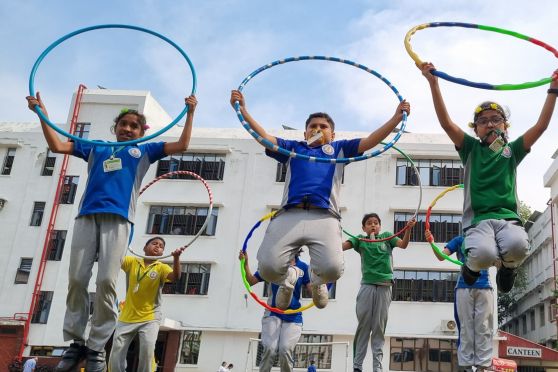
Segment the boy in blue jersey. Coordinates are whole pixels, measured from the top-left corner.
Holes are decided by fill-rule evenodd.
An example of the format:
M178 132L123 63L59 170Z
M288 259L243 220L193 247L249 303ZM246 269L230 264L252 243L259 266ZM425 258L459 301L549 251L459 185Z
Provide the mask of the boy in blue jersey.
M74 155L88 162L88 178L74 226L70 257L67 305L63 329L64 341L73 341L55 370L61 372L74 370L82 360L86 359L85 369L89 372L104 371L106 367L104 346L114 331L117 317L115 285L128 242L130 227L134 222L135 206L142 180L151 164L168 155L186 150L190 140L194 113L197 103L196 97L192 95L184 100L189 107L185 125L178 141L121 146L96 146L80 142L62 142L54 130L41 120L41 126L50 150L55 153ZM134 110L125 109L115 118L112 130L118 142L134 140L144 136L147 125L145 116ZM89 314L89 297L88 286L96 256L99 256L96 283L96 294L89 335L85 335ZM38 92L37 97L27 96L28 106L33 112L38 105L44 114L49 116Z
M300 338L302 331L302 326L303 322L302 313L286 314L279 314L266 310L262 319L262 323L261 342L264 350L260 364L259 372L270 372L273 365L276 355L278 355L280 368L281 372L292 372L294 363L293 355L296 344ZM299 259L300 250L289 263L298 276L294 286L293 295L290 303L287 309L297 309L301 307L300 300L302 290L302 286L306 286L310 291L310 282L308 265ZM245 259L244 266L248 283L252 286L264 280L258 271L252 274L249 267L247 253L240 251L239 256L240 260ZM276 307L276 298L279 287L275 284L271 284L272 293L268 298L268 304L273 307Z
M493 321L494 299L492 286L490 282L488 270L481 270L479 278L471 285L466 284L462 275L459 276L455 291L454 310L454 315L458 328L458 357L459 371L472 372L475 366L477 371L486 371L491 367L493 350ZM455 253L459 261L465 264L466 260L464 253L464 236L457 236L447 243L442 252L448 256ZM427 242L433 240L431 232L427 230L425 234ZM444 258L434 250L435 255L442 262Z
M342 242L338 196L345 164L316 163L283 155L266 149L266 154L287 166L284 196L281 205L281 209L271 221L257 255L259 272L265 280L280 286L277 296L277 308L286 309L289 305L298 276L294 268L289 265L289 261L302 246L308 246L311 259L311 273L312 295L315 306L323 309L328 303L328 294L326 283L335 281L342 275L344 263L341 246ZM400 102L394 115L383 125L367 137L358 139L333 141L335 137L333 120L325 113L311 114L307 120L304 136L306 141L294 141L282 139L268 134L247 111L244 98L241 92L234 90L231 94L230 102L232 106L239 102L241 112L247 122L255 132L275 145L302 154L323 158L355 157L372 148L389 135L402 119L404 111L410 115L410 105L407 101Z

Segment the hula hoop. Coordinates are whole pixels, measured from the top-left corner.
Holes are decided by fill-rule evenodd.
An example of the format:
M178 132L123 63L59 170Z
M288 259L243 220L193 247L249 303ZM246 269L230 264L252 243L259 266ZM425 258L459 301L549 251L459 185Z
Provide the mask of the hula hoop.
M294 314L302 312L314 306L314 302L310 302L310 303L297 309L291 309L283 310L272 306L267 303L259 298L252 290L251 286L248 282L246 276L246 272L244 268L245 258L240 259L240 269L243 283L246 289L252 298L259 304L268 310L275 313L282 314ZM246 252L248 243L254 232L265 220L270 219L277 213L277 211L273 211L262 218L252 227L244 241L242 251Z
M264 138L254 131L246 121L240 111L240 106L238 100L234 106L238 118L245 129L259 142L268 149L293 158L302 159L314 162L331 163L348 163L367 159L381 154L394 145L403 133L407 122L407 115L404 111L400 129L391 141L386 144L382 149L376 150L370 153L350 158L339 158L335 159L315 157L302 154L284 149ZM242 91L246 84L257 75L265 70L278 65L292 62L308 60L318 60L336 62L346 64L363 70L377 77L385 83L395 94L401 103L403 97L391 82L377 72L363 65L347 60L334 57L320 56L297 56L275 61L260 67L248 75L239 86L237 90Z
M554 48L547 44L534 38L512 31L500 28L489 26L476 24L453 22L435 22L418 25L407 32L404 42L407 52L419 67L423 62L419 57L412 49L410 44L410 40L412 36L416 31L431 27L459 27L470 28L494 32L511 36L527 41L544 48L551 52L554 56L558 58L558 51ZM490 90L516 90L532 88L547 84L551 82L552 78L545 78L535 81L516 84L505 84L495 85L487 83L473 82L465 79L452 76L439 70L431 70L432 74L448 81L459 84L471 87Z
M428 208L425 219L425 230L430 231L430 221L429 221L431 213L432 208L436 205L437 201L447 194L449 192L458 189L463 189L463 184L459 184L448 188L441 192L432 202ZM449 261L457 265L462 266L463 264L462 262L447 255L443 253L441 249L436 245L432 238L429 242L433 250L435 250L437 254L444 258L444 259Z
M417 217L422 203L423 191L420 173L412 159L404 152L400 149L395 146L391 146L394 149L404 156L411 164L417 178L419 185L419 200L418 205L415 211L413 219ZM351 234L342 228L342 230L345 234L354 239L357 239L364 242L382 242L390 240L395 237L398 236L410 228L407 224L403 229L393 234L392 236L380 239L375 239L359 238ZM385 144L382 141L381 144Z
M158 33L145 28L131 25L119 24L105 24L82 28L72 32L60 38L47 47L38 58L34 64L29 77L29 96L35 96L34 81L37 69L45 57L58 45L70 38L86 32L101 29L127 29L139 31L147 33L157 37L165 41L176 49L184 58L188 64L192 75L193 82L191 94L195 94L197 82L195 70L193 65L190 59L187 55L178 45L168 38ZM71 134L59 128L49 120L38 106L35 107L35 111L43 121L58 133L73 140L91 144L97 146L112 146L116 145L121 146L131 145L152 139L162 134L167 131L181 120L188 111L189 107L186 104L181 113L170 123L158 131L150 135L134 140L118 142L104 142L88 140Z
M172 176L177 175L188 175L193 177L197 179L202 182L208 192L209 202L207 217L203 224L196 235L186 244L179 249L184 250L190 246L205 230L212 216L213 202L213 196L212 191L210 187L206 181L200 176L195 173L188 171L174 171L162 175L156 178L146 185L141 189L139 195L141 195L151 186L162 179L166 179ZM170 257L172 254L161 256L147 256L139 254L134 251L128 245L128 251L136 256L141 258L154 259L162 259ZM133 235L133 228L132 233L130 237L129 242L131 242Z

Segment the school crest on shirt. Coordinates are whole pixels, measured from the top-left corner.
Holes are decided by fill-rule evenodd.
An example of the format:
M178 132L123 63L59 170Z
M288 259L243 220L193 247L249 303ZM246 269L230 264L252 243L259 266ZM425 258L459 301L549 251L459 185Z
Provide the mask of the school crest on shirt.
M328 155L332 155L334 154L334 150L333 146L329 144L326 144L321 147L321 148L324 153Z
M133 147L129 149L128 152L130 155L131 156L135 158L140 158L141 156L141 151L140 149L136 147Z
M508 146L506 146L501 153L503 157L507 158L511 158L512 154L511 148Z
M155 280L157 277L157 273L153 271L152 270L149 274L149 278L153 280Z

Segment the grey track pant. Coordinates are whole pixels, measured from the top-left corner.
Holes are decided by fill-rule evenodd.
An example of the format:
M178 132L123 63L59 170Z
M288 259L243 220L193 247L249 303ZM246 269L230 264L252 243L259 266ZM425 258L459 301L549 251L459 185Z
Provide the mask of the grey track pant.
M128 244L130 225L128 221L118 215L110 214L93 214L79 217L75 220L70 257L68 293L66 303L66 310L63 328L63 336L65 341L73 340L86 341L86 346L95 351L103 351L106 343L114 331L117 317L115 287L122 260ZM96 293L89 336L86 340L85 333L89 315L89 296L88 287L97 253L98 253L98 268L96 282Z
M262 325L261 342L264 349L259 370L261 372L269 372L272 368L276 354L279 356L279 364L281 372L292 372L294 363L293 353L296 345L300 338L302 331L302 324L298 323L286 322L275 316L264 316L262 319Z
M138 368L135 372L152 372L152 365L154 354L155 345L157 340L160 323L157 319L152 321L135 323L118 322L115 331L109 364L109 368L110 372L126 372L126 356L130 345L137 334L139 337L139 349Z
M467 253L467 266L474 271L479 271L483 269L487 269L492 266L500 259L503 265L508 268L514 268L520 265L526 257L529 248L528 237L524 228L514 221L490 219L481 221L475 226L467 230L465 234L465 249Z
M455 303L456 319L459 330L458 365L462 367L476 366L478 367L482 366L486 367L491 365L493 350L493 320L494 298L493 289L463 288L457 288L455 292Z
M302 246L306 245L309 249L312 285L316 285L334 282L341 277L344 267L344 261L342 247L341 225L338 219L324 209L312 209L308 210L293 208L281 213L271 221L265 233L264 239L257 253L259 274L267 281L280 285L286 280L289 261Z
M353 367L363 370L362 366L366 355L369 339L371 344L373 367L373 372L383 372L382 364L384 340L384 334L388 319L388 312L391 301L392 286L361 284L356 303L356 312L358 324L354 339L353 350L354 357L353 362Z

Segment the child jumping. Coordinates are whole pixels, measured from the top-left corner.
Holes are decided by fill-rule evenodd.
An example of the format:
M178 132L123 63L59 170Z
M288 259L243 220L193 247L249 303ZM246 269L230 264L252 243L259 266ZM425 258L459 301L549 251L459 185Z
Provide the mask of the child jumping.
M92 145L80 142L62 142L54 130L41 120L41 126L50 150L55 153L70 154L88 161L88 179L74 226L70 257L68 290L63 330L64 341L73 341L55 370L60 372L73 371L84 358L87 372L105 371L106 365L104 347L114 330L117 318L115 285L128 242L130 227L134 222L135 206L141 182L151 164L168 155L186 150L190 141L194 112L198 101L193 95L184 100L189 107L185 125L178 142L161 142L117 147ZM118 142L134 140L144 136L147 125L145 116L134 110L123 110L115 119L112 128ZM89 297L88 288L94 262L98 254L98 271L96 281L96 295L89 336L85 335L89 312ZM27 96L28 108L33 111L37 105L48 116L46 109L37 91L37 97Z
M289 265L289 261L302 246L308 246L310 255L312 294L313 301L317 308L324 308L328 301L328 291L325 283L336 281L343 274L343 261L339 206L339 191L345 164L314 163L291 157L266 149L266 155L286 165L287 171L281 210L270 222L257 255L259 272L263 279L280 286L276 299L278 308L286 309L291 301L294 285L298 278L296 270ZM324 158L353 157L361 154L379 144L397 125L403 119L403 111L410 115L410 104L405 101L400 102L394 115L385 124L365 138L359 139L333 141L335 137L335 125L330 116L324 113L315 113L310 115L306 122L304 137L307 141L297 141L287 140L270 135L251 116L246 109L245 100L241 92L234 90L231 94L230 102L232 106L239 102L242 115L254 131L275 145L303 154Z
M139 343L138 372L152 372L152 362L161 319L161 294L163 286L166 282L172 282L178 280L181 272L180 256L184 249L177 249L172 252L173 260L173 267L156 260L125 256L121 266L122 270L127 273L127 288L125 302L117 323L114 335L108 369L112 372L126 372L126 357L129 347L135 336L139 334ZM144 251L146 256L162 256L166 243L162 237L154 237L145 242Z
M354 372L363 372L363 364L367 351L369 339L372 345L373 372L379 372L383 371L382 365L385 328L387 324L389 307L391 303L393 274L392 252L395 247L406 249L410 239L411 229L416 223L415 218L410 221L402 239L395 237L383 242L368 242L360 240L360 238L371 239L383 239L391 236L392 232L381 232L381 220L377 213L365 214L362 220L362 229L365 233L341 243L343 251L353 248L361 257L361 267L362 275L361 286L356 301L356 312L358 324L354 339L354 353L353 368Z
M519 203L516 185L517 167L549 125L554 109L558 92L558 70L554 71L552 82L537 122L515 141L508 142L508 116L502 106L494 102L484 102L475 108L471 125L478 139L467 134L449 117L438 82L438 78L431 73L434 68L433 63L424 63L419 67L429 84L437 117L442 127L455 145L464 166L464 193L463 226L465 237L465 253L468 258L461 271L466 284L473 285L480 276L480 271L500 263L496 279L498 289L505 293L510 291L513 287L516 275L516 269L526 257L528 250L528 238L518 214Z

